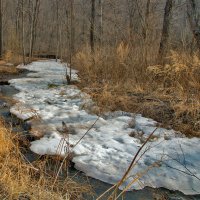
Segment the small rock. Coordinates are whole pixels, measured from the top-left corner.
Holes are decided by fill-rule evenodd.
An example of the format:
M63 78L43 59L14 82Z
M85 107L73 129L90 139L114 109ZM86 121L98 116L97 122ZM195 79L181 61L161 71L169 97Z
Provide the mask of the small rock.
M131 137L136 137L138 134L136 130L134 130L128 135Z
M130 122L129 120L128 127L131 128L135 128L136 124L135 118L133 118Z
M171 139L170 136L165 134L164 137L165 140L170 140Z
M27 195L29 194L20 194L18 198L18 200L31 200L31 198Z

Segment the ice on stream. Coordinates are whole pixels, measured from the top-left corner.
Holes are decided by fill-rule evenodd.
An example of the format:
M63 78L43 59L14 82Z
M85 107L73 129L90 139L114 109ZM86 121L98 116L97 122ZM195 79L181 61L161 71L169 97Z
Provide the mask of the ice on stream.
M21 92L14 96L18 103L13 106L10 111L19 118L30 123L32 127L31 132L39 139L32 142L30 149L34 152L41 155L47 154L52 155L59 154L66 155L66 148L62 148L61 142L66 136L65 132L69 133L65 142L65 146L69 140L69 147L74 156L73 161L77 169L83 171L87 175L105 182L113 184L120 180L131 162L134 156L149 135L157 128L152 138L140 155L145 151L145 153L132 170L128 178L122 187L124 187L136 177L141 175L140 180L133 184L131 189L141 189L147 186L155 188L163 187L172 190L178 190L186 194L200 194L200 139L196 138L190 139L172 130L167 130L159 127L158 123L151 119L145 118L138 114L125 113L120 111L111 113L106 113L97 120L98 116L90 114L87 108L91 108L95 106L89 96L81 91L76 87L71 85L67 85L65 80L66 66L61 63L51 60L34 62L26 66L19 66L19 68L24 68L31 71L26 78L14 79L9 82ZM76 145L79 140L92 125L93 127L79 144ZM74 80L78 79L75 69L71 73ZM97 119L96 125L93 124Z

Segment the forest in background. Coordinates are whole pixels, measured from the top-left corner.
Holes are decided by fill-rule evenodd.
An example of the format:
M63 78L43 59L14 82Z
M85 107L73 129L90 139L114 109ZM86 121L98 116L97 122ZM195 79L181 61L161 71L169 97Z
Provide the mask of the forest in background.
M162 52L162 45L166 51L174 49L194 51L196 46L194 39L197 39L195 34L198 34L199 22L198 3L193 0L160 0L144 0L140 1L136 0L111 0L107 1L101 0L42 0L14 0L16 1L9 0L5 1L1 0L2 30L3 52L10 51L19 53L23 53L22 49L24 48L25 54L53 54L62 59L68 59L69 50L72 49L73 55L80 51L87 46L98 49L106 47L115 48L122 42L138 54L143 54L144 59L148 64L155 59L159 52L163 58L167 52ZM148 49L145 55L145 48Z

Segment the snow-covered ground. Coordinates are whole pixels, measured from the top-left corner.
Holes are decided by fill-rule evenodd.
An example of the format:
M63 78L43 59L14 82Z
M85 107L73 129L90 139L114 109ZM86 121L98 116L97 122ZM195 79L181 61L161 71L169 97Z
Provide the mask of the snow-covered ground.
M60 144L66 132L70 133L69 138L70 148L73 153L73 160L76 168L86 173L87 175L105 182L113 184L120 180L131 162L134 156L145 140L155 129L158 125L154 120L145 118L138 114L126 113L120 111L106 114L100 117L93 127L78 145L73 147L92 125L97 120L98 116L89 113L87 109L91 110L95 105L87 94L81 92L77 87L66 84L65 77L66 68L63 64L51 60L47 61L38 61L26 66L18 66L32 71L24 78L11 80L10 83L21 92L13 97L19 102L11 108L11 112L19 118L28 121L32 126L31 133L41 138L31 143L30 149L34 152L41 155L47 154L52 155L59 154L66 155L66 149ZM178 190L186 194L200 194L200 139L196 138L189 139L181 134L174 131L158 128L153 137L144 149L145 153L132 170L126 182L123 187L127 185L138 174L140 174L147 170L137 183L132 186L133 189L141 189L146 186L155 187L163 187L172 190ZM72 70L73 79L77 79L76 71ZM156 163L158 164L151 169L150 168Z

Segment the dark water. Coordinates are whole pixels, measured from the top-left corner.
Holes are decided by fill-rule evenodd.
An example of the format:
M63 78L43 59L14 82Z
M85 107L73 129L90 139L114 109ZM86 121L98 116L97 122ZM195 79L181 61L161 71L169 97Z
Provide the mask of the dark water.
M122 198L125 200L200 200L200 195L192 196L187 196L179 192L175 191L170 191L166 189L162 188L158 189L154 189L147 187L142 190L138 191L133 191L125 193L127 194ZM19 120L15 117L10 114L10 105L9 101L4 100L0 98L0 116L1 116L5 119L6 123L10 124L10 125L15 133L19 132L23 134L28 134L28 129L27 125ZM95 193L96 193L96 197L100 195L110 188L112 185L108 184L92 178L86 177L83 173L78 171L72 167L69 171L69 176L81 183L89 183L92 187ZM7 97L11 97L15 94L19 92L18 91L12 87L8 85L0 85L0 94L1 94ZM30 162L35 160L38 156L28 150L25 155L26 157ZM89 200L93 198L87 197L85 198Z

